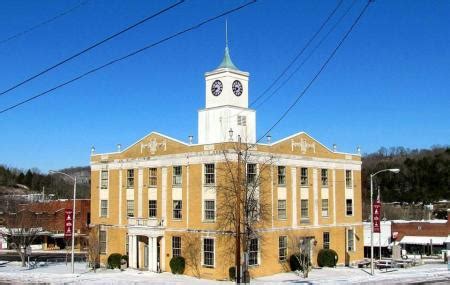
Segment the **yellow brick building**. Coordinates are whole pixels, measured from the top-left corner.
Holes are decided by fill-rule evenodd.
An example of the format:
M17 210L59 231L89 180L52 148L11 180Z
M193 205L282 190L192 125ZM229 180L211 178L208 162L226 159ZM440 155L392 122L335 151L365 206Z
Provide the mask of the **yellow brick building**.
M286 259L296 250L293 246L298 239L308 240L313 263L316 263L317 252L324 247L334 249L339 255L338 264L350 264L363 258L363 234L361 204L361 158L359 154L342 153L329 149L307 134L301 132L275 142L267 141L263 143L256 141L256 112L248 107L248 73L238 70L231 60L226 47L224 59L218 68L205 74L206 92L206 108L199 111L198 130L198 143L180 141L156 132L151 133L127 148L116 152L91 155L91 206L92 224L100 226L99 238L102 264L113 253L128 254L129 266L154 271L170 271L169 263L171 258L178 255L185 257L187 262L186 274L213 279L227 279L229 267L234 266L234 239L229 231L225 231L219 222L227 196L222 186L227 180L226 161L236 164L237 155L232 155L237 146L249 149L242 179L249 179L249 175L256 174L264 178L258 186L258 203L262 203L269 214L257 219L254 238L249 241L248 261L251 277L268 275L288 270ZM265 164L264 173L260 173L263 163L269 159L271 164ZM239 137L243 144L237 143Z

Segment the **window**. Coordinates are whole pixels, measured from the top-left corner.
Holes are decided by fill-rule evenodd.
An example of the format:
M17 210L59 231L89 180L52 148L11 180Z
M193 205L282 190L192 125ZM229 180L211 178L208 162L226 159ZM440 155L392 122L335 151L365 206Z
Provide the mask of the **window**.
M204 238L203 243L203 262L204 266L209 267L214 267L214 239L210 238Z
M101 189L108 189L108 170L102 170L101 173Z
M155 218L157 215L157 200L149 200L149 218Z
M308 168L301 168L301 175L300 180L301 186L308 186Z
M100 230L99 233L99 250L100 254L106 254L106 243L107 245L106 236L106 231L102 230Z
M257 221L259 218L259 203L258 199L250 198L249 198L247 202L247 207L248 219L251 221Z
M321 169L321 180L322 186L328 186L328 169Z
M108 200L101 200L101 211L100 213L101 217L107 217L108 211Z
M286 261L287 255L287 236L280 236L279 239L279 260L282 261Z
M128 169L127 172L127 188L134 188L134 169Z
M173 236L172 239L172 257L181 256L181 237L177 236Z
M258 241L257 237L252 239L250 239L249 252L249 265L257 265L258 263L258 248L259 250Z
M247 182L248 184L252 184L256 183L256 181L257 169L256 164L247 164Z
M328 217L329 212L328 207L329 209L328 203L328 199L322 199L321 205L322 207L322 217Z
M174 200L173 203L173 219L182 219L182 201L180 200Z
M309 218L308 199L301 199L301 219L304 220L308 220Z
M182 181L182 167L180 166L173 166L173 182L172 180L173 185L181 185Z
M354 251L354 233L353 229L348 229L347 232L347 250L350 251Z
M286 183L286 167L284 166L278 166L278 185L285 185Z
M134 217L134 200L127 200L127 216L130 217Z
M237 119L237 124L240 126L246 126L246 116L239 116L238 114Z
M156 187L157 185L157 168L149 168L149 183L148 181L149 186Z
M286 219L286 200L278 200L278 219Z
M329 232L323 232L323 248L325 249L329 249L330 247L330 236Z
M213 200L205 200L204 203L204 216L205 220L211 221L215 220L215 201Z
M352 216L353 214L353 200L351 199L346 199L346 215L348 216Z
M346 187L348 188L352 188L352 174L351 170L347 170L345 171L345 175Z
M204 167L204 183L207 184L215 184L215 165L213 164L205 164Z

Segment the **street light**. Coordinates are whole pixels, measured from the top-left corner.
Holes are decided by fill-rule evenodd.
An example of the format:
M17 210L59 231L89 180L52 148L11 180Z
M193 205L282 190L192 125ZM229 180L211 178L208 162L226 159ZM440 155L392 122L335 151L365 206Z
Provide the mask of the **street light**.
M373 222L373 177L380 173L385 172L399 173L401 169L394 168L396 169L384 169L377 172L373 174L370 174L370 202L371 216L370 214L371 219L370 224L371 222L371 274L373 277L374 273L374 263L373 256L374 252L373 245L373 235L374 231Z
M76 185L77 181L76 176L72 176L62 172L50 170L49 173L52 174L60 174L66 176L70 178L74 181L73 197L73 201L72 220L72 231L71 250L71 265L72 273L74 273L74 248L75 228L75 214L76 202L75 204L76 196Z

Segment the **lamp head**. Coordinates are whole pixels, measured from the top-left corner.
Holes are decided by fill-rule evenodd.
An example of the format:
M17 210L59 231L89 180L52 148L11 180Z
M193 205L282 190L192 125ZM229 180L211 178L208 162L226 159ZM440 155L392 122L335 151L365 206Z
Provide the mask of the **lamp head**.
M394 169L389 169L389 171L395 173L399 173L400 171L400 169L396 168Z

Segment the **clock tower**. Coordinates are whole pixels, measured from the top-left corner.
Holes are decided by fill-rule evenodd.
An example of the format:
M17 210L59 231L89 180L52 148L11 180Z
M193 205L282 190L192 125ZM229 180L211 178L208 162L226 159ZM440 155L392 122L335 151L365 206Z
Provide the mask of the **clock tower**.
M205 73L205 92L206 104L205 109L199 110L198 115L198 144L204 144L217 143L231 141L237 141L239 135L242 142L252 143L256 143L256 111L248 108L248 97L249 99L248 85L249 73L240 70L232 63L230 55L228 45L226 45L223 59L220 65L212 71Z

